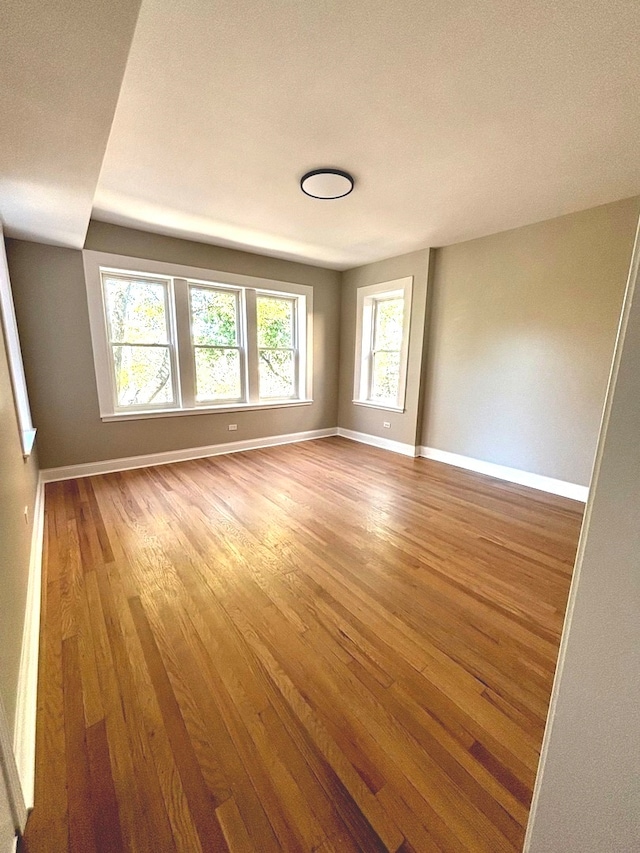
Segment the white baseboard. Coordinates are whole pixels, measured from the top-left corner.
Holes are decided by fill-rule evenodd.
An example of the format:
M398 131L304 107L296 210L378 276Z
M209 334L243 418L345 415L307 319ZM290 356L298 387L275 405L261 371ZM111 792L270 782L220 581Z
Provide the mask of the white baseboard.
M42 574L42 561L44 526L44 482L39 477L33 513L33 524L25 616L19 674L14 733L14 752L21 785L25 808L31 810L34 804L37 694Z
M242 440L214 445L163 452L46 469L41 470L42 482L52 482L166 464L261 448L322 438L338 435L336 427L246 440Z
M337 431L337 435L362 443L379 448L388 450L408 456L413 457L417 456L417 449L414 445L407 444L390 439L383 438L376 436L339 427Z
M500 479L576 500L586 502L590 487L576 484L516 469L429 447L421 446L418 450L418 455L430 459Z
M13 826L22 833L26 824L27 814L21 783L16 762L6 712L2 699L0 695L0 779L2 783L0 787L0 796L8 796L8 803L2 803L3 809L3 830L5 829L4 822L6 818L6 808L7 804Z

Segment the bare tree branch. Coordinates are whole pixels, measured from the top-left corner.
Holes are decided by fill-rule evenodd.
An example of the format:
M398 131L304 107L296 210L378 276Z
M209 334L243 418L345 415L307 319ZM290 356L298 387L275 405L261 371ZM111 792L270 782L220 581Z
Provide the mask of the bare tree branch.
M290 382L290 377L286 375L281 374L275 369L268 356L268 351L260 351L260 358L267 366L273 375L283 382L288 383Z

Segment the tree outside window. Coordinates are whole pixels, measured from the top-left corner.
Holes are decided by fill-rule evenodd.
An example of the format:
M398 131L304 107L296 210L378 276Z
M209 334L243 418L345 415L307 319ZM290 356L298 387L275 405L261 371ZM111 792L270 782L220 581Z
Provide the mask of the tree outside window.
M259 363L259 395L261 399L287 398L295 395L296 383L295 342L295 322L294 299L266 296L258 296L256 301Z

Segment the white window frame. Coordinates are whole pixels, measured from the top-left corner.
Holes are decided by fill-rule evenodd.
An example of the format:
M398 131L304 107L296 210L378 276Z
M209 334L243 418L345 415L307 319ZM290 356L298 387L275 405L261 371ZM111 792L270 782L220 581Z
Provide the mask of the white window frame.
M186 280L179 280L178 285L180 290L183 282L187 285L187 305L191 351L189 355L190 365L186 366L190 384L191 380L191 372L193 372L193 393L183 393L183 406L186 400L187 407L199 408L215 405L228 405L242 404L247 398L248 378L246 316L246 292L239 288L223 287L219 284L212 285L201 281ZM237 347L222 347L194 344L191 326L191 289L211 290L217 292L232 293L236 296ZM226 349L238 348L239 353L240 375L240 397L215 403L211 401L198 402L196 396L196 362L195 357L197 348ZM178 292L178 298L182 295Z
M93 352L101 420L110 421L188 415L209 412L231 412L312 404L313 302L313 287L296 283L278 281L250 276L84 250L83 257ZM177 406L157 406L138 409L116 407L115 380L109 349L108 330L101 275L104 270L114 273L169 281L170 324ZM194 346L192 342L189 291L190 286L238 292L240 307L240 329L243 401L196 402ZM296 397L261 400L258 395L256 298L258 294L295 298L298 353L297 377L298 389Z
M353 404L397 412L405 412L406 384L408 363L413 277L399 279L357 288L355 360ZM397 397L394 401L382 401L371 398L375 312L376 302L394 297L402 297L404 301L402 342L400 352L399 386Z
M32 421L16 318L7 261L2 223L0 224L0 310L6 345L7 355L13 391L14 401L21 441L22 451L24 458L28 458L32 451L36 434Z
M167 327L167 344L140 344L128 341L111 341L106 313L104 307L104 328L107 339L107 348L109 364L109 382L111 405L113 412L159 411L175 407L180 399L179 378L178 374L175 341L175 313L173 309L173 283L171 279L163 276L152 276L148 274L136 276L128 271L116 270L111 268L101 267L101 278L100 285L104 303L104 289L102 277L107 277L111 274L122 280L133 280L142 279L151 283L163 285L164 291L165 312ZM119 406L115 381L114 346L164 346L168 349L171 368L172 386L172 402L168 404L161 403L143 404L136 406Z
M261 297L287 299L293 303L293 316L294 320L293 337L293 348L280 347L271 349L278 350L293 350L294 366L294 376L295 386L299 388L300 378L300 347L299 343L300 335L300 309L299 300L287 294L271 292L261 290L256 292L256 298ZM295 399L294 394L284 398L274 398L260 397L258 394L260 400L264 402L281 399ZM258 362L260 349L269 349L258 345Z

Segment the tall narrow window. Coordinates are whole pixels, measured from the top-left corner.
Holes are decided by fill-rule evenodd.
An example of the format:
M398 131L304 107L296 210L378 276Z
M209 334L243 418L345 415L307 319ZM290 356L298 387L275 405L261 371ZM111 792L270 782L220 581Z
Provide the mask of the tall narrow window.
M243 399L240 326L239 321L239 295L238 291L222 290L206 287L190 286L191 324L195 363L196 399L198 403L210 401L237 401Z
M397 404L400 381L400 366L403 332L404 296L399 296L373 299L373 324L372 359L370 380L369 399L377 401Z
M359 288L357 294L356 354L354 385L354 403L401 411L404 406L408 353L411 306L412 277Z
M295 299L261 295L256 298L259 367L259 395L261 399L272 399L291 398L297 396L296 331L296 322Z
M148 409L176 405L177 398L174 378L167 281L108 274L103 274L104 297L114 383L115 405L117 409L143 408Z

